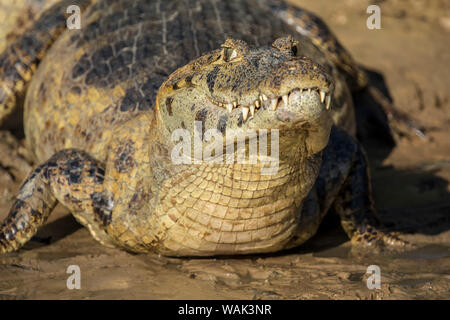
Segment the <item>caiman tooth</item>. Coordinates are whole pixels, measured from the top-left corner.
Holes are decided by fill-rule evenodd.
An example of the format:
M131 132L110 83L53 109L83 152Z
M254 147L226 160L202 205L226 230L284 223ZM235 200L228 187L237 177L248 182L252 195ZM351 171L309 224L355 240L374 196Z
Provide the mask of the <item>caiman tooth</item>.
M260 106L260 102L261 101L257 100L254 102L254 106L257 108L261 107Z
M233 107L236 108L238 104L236 101L234 102L233 103Z
M250 108L250 112L251 116L254 116L255 112L255 105L251 105Z
M283 94L282 99L286 107L288 104L288 95L284 95Z
M242 107L242 110L243 120L246 121L248 117L249 109L248 107Z
M324 91L320 91L320 99L321 103L324 103L326 97L326 93Z
M327 95L325 99L325 104L327 111L330 107L331 101L331 95Z
M232 112L233 108L233 104L230 103L226 105L226 107L228 111L228 112Z
M274 98L272 99L271 100L271 109L275 111L277 107L278 103L278 98Z
M264 94L261 95L262 101L264 101L268 100L268 97Z
M307 90L310 95L311 92L311 88L308 88Z

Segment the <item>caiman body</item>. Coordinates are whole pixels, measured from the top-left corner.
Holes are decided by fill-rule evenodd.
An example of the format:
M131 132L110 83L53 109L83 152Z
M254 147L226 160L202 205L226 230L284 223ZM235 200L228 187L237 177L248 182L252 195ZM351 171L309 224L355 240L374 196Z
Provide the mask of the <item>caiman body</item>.
M0 119L5 117L15 105L20 95L26 94L24 123L27 142L39 164L24 183L8 217L0 228L0 251L7 252L21 247L44 222L58 202L64 204L99 242L137 252L155 252L177 256L223 255L271 252L299 245L314 235L325 214L332 208L340 214L343 227L354 242L398 244L402 241L378 230L370 192L370 183L365 156L354 136L356 127L351 92L365 86L365 75L320 19L309 12L277 1L228 0L98 1L78 3L82 11L80 31L65 28L65 10L73 1L62 1L41 15L32 28L16 39L0 57ZM174 132L181 129L192 139L199 135L205 148L213 142L204 140L205 132L212 129L225 139L227 132L235 131L238 137L253 132L279 132L277 170L271 174L260 173L267 165L259 153L255 163L197 161L194 150L187 156L192 160L182 164L173 162Z

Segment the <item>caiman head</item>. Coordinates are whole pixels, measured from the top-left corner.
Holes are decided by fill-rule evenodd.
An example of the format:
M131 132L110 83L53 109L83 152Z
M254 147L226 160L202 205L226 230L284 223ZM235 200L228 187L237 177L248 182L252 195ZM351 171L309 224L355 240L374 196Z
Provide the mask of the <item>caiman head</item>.
M220 49L208 53L175 71L163 84L157 93L157 121L162 129L170 134L183 127L193 135L195 130L194 121L201 121L203 134L207 129L216 129L224 135L230 130L244 133L249 130L267 129L269 132L274 129L279 129L280 157L288 155L290 150L298 150L297 146L301 146L303 155L310 156L322 150L328 142L332 122L328 110L332 102L333 80L323 67L302 54L301 44L289 37L276 39L271 46L252 48L241 40L227 39Z
M278 39L267 47L251 48L243 41L228 39L220 49L208 53L175 71L159 89L151 126L150 161L153 185L158 195L158 201L154 202L156 217L166 217L172 227L165 228L162 220L152 224L163 226L166 237L177 242L176 250L170 248L163 252L170 255L204 255L237 254L278 251L292 243L304 242L305 237L297 238L301 208L318 175L321 162L320 152L328 143L332 122L329 112L333 87L332 80L323 67L303 55L301 45L289 37ZM209 148L217 142L222 142L218 148ZM211 162L205 161L205 156L211 155ZM256 148L257 152L256 162L252 157ZM312 230L302 230L306 236ZM265 152L261 152L261 145L266 146ZM262 138L261 130L268 134ZM244 153L244 162L239 158ZM173 157L181 153L183 157Z

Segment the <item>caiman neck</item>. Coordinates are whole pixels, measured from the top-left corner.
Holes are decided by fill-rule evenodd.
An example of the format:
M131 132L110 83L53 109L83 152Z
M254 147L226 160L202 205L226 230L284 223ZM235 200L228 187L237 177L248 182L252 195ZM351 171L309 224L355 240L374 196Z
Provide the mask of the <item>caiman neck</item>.
M121 132L111 147L113 157L109 159L107 169L109 175L113 177L105 187L106 191L112 194L126 194L119 189L124 188L136 190L135 197L128 199L117 198L117 206L125 206L119 209L134 213L130 217L138 216L142 219L128 218L129 238L137 243L142 239L147 239L144 246L150 246L162 254L182 256L241 254L276 251L281 249L292 239L297 229L303 202L313 185L319 170L321 159L320 155L305 157L306 148L299 135L280 136L280 147L278 169L272 174L262 174L261 169L267 165L260 162L255 164L223 163L174 164L170 158L172 144L164 140L157 132L155 127L149 128L142 119L122 127ZM144 159L139 166L127 167L131 154L128 150L135 152L133 159ZM139 139L140 143L131 145L130 139L139 129L146 138ZM122 174L128 176L135 175L136 184L130 185L129 179L121 179ZM121 184L115 181L129 181ZM122 156L127 151L127 157Z
M173 165L170 169L165 168L156 175L161 180L155 212L148 224L158 227L155 234L164 236L155 238L155 245L162 254L179 256L200 255L243 254L261 252L271 252L279 250L292 239L298 224L303 201L312 187L319 171L321 157L317 155L299 161L281 160L277 172L270 175L261 174L262 164L213 164L205 163L186 165Z

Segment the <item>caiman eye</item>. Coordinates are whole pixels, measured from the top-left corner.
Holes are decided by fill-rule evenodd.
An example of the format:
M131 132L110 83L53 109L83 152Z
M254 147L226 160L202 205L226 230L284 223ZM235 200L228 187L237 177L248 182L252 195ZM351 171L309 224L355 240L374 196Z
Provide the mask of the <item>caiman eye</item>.
M224 47L223 50L223 60L226 62L230 62L238 58L238 54L236 50L237 49Z

